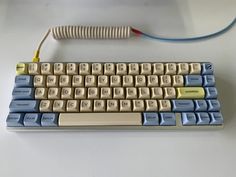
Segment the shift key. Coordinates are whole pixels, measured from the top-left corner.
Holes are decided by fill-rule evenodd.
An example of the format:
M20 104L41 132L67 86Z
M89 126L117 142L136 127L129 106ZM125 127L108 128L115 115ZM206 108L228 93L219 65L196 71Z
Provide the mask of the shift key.
M39 110L39 100L12 100L9 107L10 108L10 112L19 112L17 113L24 112L38 112Z
M201 87L181 87L177 88L177 98L180 99L199 99L204 98L205 94L205 92L203 88Z

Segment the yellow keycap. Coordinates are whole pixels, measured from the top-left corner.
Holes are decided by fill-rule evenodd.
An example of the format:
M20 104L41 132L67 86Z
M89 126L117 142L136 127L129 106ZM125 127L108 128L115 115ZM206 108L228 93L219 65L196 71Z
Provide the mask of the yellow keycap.
M201 87L181 87L177 88L177 98L180 99L187 99L204 98L205 94L205 92L203 88Z
M16 66L16 73L19 75L24 74L28 74L28 68L27 70L28 66L28 65L24 63L18 63Z

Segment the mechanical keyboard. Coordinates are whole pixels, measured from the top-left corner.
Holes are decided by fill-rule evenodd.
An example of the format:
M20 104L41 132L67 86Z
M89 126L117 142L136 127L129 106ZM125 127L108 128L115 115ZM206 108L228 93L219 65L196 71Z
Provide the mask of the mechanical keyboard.
M33 62L31 63L19 63L16 67L17 74L15 78L15 84L12 94L12 100L9 107L10 110L6 120L7 128L12 129L63 129L100 128L117 128L169 129L218 128L223 128L223 117L220 111L220 104L217 98L218 94L215 84L215 80L212 63L206 62L193 62L189 63L183 62L154 62L132 63L92 63L86 62L80 63L76 62L60 63Z

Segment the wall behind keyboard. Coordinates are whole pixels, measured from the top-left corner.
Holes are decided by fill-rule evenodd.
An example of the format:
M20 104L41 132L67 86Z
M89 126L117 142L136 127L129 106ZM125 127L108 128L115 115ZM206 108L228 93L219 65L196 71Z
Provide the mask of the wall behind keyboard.
M69 24L86 25L130 25L151 33L172 37L192 36L214 32L226 25L235 17L236 7L236 1L232 0L221 1L217 0L200 1L188 0L132 0L128 1L122 0L66 0L52 1L48 0L36 1L24 0L20 1L14 0L1 0L0 5L0 63L0 99L0 176L10 177L21 176L60 176L109 177L148 176L152 177L161 176L178 176L185 177L190 176L195 177L200 176L217 177L225 176L229 177L234 176L236 138L236 112L234 108L236 104L235 55L236 47L235 43L236 33L236 27L232 28L229 32L217 38L205 41L182 43L171 43L134 38L129 40L109 41L76 40L68 41L56 41L50 37L46 42L42 50L42 61L107 61L142 61L146 60L155 61L209 61L214 63L217 82L223 114L226 121L224 130L218 131L141 132L137 131L63 132L28 132L16 133L8 132L5 127L5 119L8 113L8 106L11 99L11 91L13 87L15 72L15 64L20 61L30 61L37 44L49 27L57 25Z

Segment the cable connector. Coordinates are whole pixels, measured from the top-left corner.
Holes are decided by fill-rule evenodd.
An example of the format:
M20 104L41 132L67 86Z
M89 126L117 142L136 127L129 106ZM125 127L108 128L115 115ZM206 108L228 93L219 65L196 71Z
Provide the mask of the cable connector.
M32 62L39 62L40 60L39 56L40 52L39 50L36 50L33 58L32 57Z

